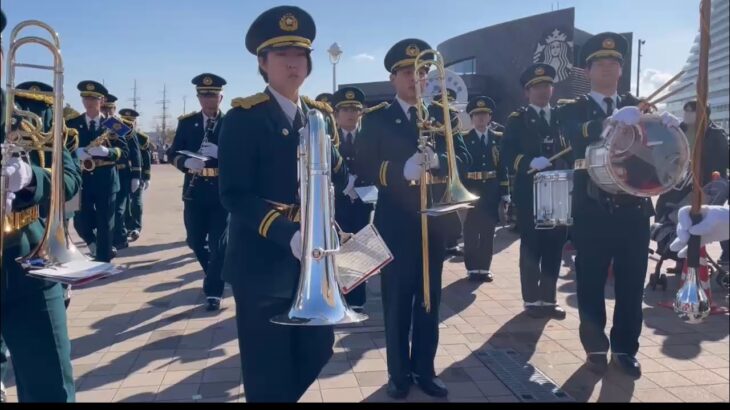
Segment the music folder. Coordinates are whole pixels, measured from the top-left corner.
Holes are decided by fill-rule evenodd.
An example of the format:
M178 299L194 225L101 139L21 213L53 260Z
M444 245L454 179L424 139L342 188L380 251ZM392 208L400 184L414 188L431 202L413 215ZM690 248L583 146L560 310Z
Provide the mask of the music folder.
M338 270L338 282L343 294L347 294L373 276L379 273L381 269L393 260L393 255L373 224L369 224L341 245L340 251L336 254L335 259Z

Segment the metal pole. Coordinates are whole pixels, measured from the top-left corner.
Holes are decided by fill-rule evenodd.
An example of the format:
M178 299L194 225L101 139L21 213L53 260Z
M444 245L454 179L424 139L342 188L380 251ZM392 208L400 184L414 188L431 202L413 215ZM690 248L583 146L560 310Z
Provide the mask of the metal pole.
M642 56L641 52L642 50L642 46L647 41L640 39L638 41L638 49L637 68L636 89L636 97L640 96L640 89L641 69L641 60Z
M336 64L338 63L333 63L333 93L337 92L336 91Z

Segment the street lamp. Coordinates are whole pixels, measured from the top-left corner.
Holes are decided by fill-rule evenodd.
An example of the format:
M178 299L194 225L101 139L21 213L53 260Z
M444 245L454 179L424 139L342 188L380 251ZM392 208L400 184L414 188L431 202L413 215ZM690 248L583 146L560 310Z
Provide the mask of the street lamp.
M339 46L335 41L330 47L327 51L329 55L330 60L333 66L333 93L336 92L336 83L337 85L336 76L336 66L342 56L343 52Z
M642 55L641 53L642 47L646 42L646 40L639 39L638 42L638 47L637 68L636 90L636 96L640 98L640 93L639 95L640 90L641 66L641 61Z

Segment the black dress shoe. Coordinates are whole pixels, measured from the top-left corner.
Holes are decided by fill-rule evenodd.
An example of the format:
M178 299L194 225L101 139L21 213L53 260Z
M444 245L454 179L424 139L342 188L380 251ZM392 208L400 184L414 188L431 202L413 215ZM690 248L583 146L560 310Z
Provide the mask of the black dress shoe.
M588 354L586 364L591 371L598 374L602 374L606 371L608 364L607 358L606 354L600 353L596 353L594 354Z
M454 248L450 248L446 250L446 255L448 256L459 257L464 256L464 252L463 251L460 247L456 247Z
M542 306L546 316L549 317L560 320L566 319L566 313L564 309L558 305L548 305L546 306Z
M391 398L396 399L404 399L408 395L410 388L410 383L406 381L396 382L393 378L389 378L387 389L387 393Z
M138 240L140 236L140 232L138 230L134 230L129 233L129 240L130 242L134 242Z
M527 315L533 318L544 318L546 314L544 310L543 311L542 306L534 306L530 305L532 306L526 306L525 309Z
M207 305L206 310L209 311L216 311L220 309L220 303L221 299L216 297L208 297L207 300Z
M629 376L637 379L641 377L641 365L635 357L625 354L612 354L612 363L616 363L623 372Z
M448 390L445 384L438 378L434 376L425 378L414 375L414 380L421 390L428 395L434 397L446 397L448 394Z

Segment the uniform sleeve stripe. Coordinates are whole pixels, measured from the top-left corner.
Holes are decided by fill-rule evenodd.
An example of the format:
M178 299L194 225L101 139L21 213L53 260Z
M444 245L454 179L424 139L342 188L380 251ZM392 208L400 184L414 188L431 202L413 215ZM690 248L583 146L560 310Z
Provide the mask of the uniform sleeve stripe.
M274 210L274 213L266 222L263 226L263 228L261 234L263 237L267 237L268 231L270 228L274 220L275 220L282 215Z
M340 156L339 155L337 164L333 170L334 173L337 173L340 169L343 163L343 158Z
M584 138L588 138L589 136L588 129L588 125L589 127L590 122L587 122L583 124L582 129L582 133Z
M120 157L121 157L122 152L120 148L115 148L117 156Z
M499 184L502 186L509 186L509 185L508 181L504 181Z
M142 168L136 167L131 167L131 169L130 167L131 171L142 171Z
M382 186L387 186L387 170L389 162L388 161L384 161L381 165L380 172L380 182Z
M270 210L264 217L261 221L259 228L259 234L263 236L265 236L263 232L264 232L264 228L266 225L269 219L270 219L278 212L275 210Z
M522 154L518 154L516 158L514 164L514 170L517 171L519 170L519 164L522 159L525 156Z

